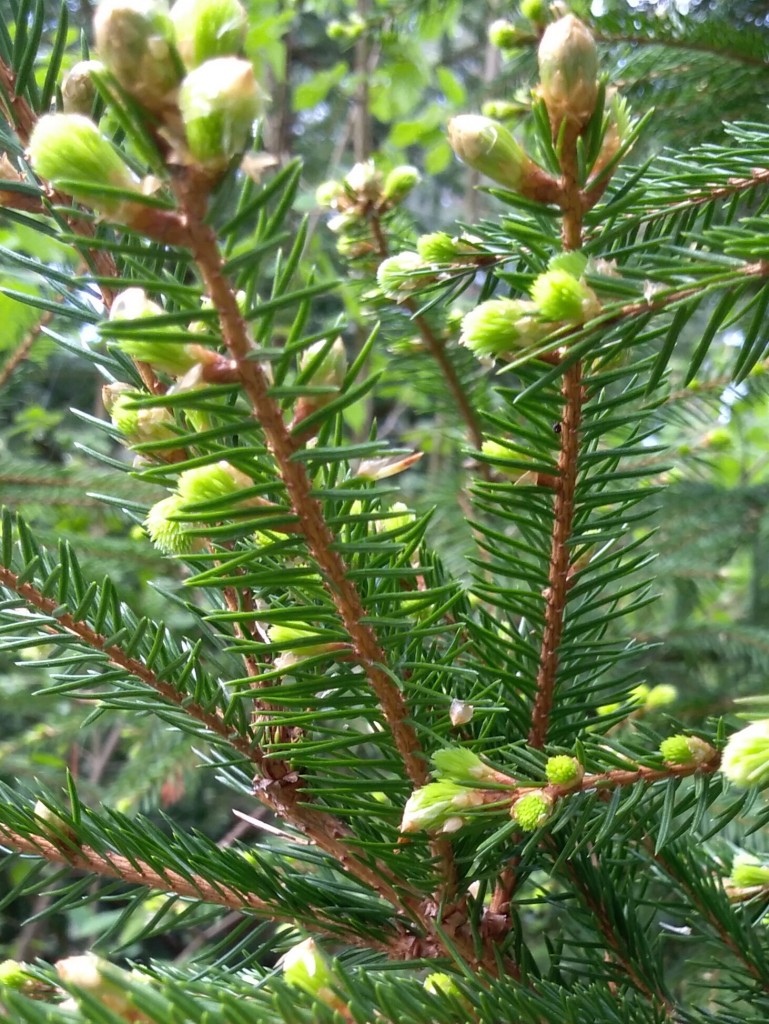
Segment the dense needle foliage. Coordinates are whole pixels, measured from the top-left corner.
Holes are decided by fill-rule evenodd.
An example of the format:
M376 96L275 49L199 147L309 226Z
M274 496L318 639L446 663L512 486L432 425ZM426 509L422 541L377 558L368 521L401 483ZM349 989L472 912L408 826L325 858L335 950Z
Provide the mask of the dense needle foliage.
M676 6L523 2L515 12L426 3L305 4L184 0L103 0L93 13L20 0L0 28L0 309L9 324L0 390L3 453L0 570L2 919L1 1012L8 1021L525 1022L760 1022L769 1013L767 785L769 728L757 701L742 722L733 698L765 691L769 601L762 438L766 407L769 141L763 4Z

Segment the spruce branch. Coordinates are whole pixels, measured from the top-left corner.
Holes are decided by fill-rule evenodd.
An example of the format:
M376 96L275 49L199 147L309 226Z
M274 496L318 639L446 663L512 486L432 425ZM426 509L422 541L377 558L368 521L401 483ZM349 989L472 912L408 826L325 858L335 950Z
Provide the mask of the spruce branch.
M109 311L116 293L107 280L120 277L115 259L108 250L88 247L88 240L95 234L92 225L73 214L64 218L72 233L83 240L79 251L86 263L93 266L98 278L96 282L105 308ZM15 93L16 76L10 67L0 58L0 109L4 109L8 122L14 129L23 147L27 146L38 118L25 99ZM146 362L136 361L136 366L143 382L152 395L161 393L165 390L152 368ZM30 197L0 190L1 205L15 206L24 204ZM41 200L34 199L38 208L32 212L42 213L48 212ZM55 191L51 191L50 197L55 203L64 200ZM163 214L165 211L148 211L147 215Z
M187 699L187 695L159 677L141 661L129 655L118 645L106 643L108 638L97 632L87 623L76 619L67 612L63 613L57 601L42 594L33 584L20 581L18 576L6 567L0 565L0 585L23 598L28 604L56 620L59 628L51 627L52 631L64 631L77 638L85 645L106 655L110 663L139 679L162 697L165 701L182 709L214 734L222 738L239 753L250 761L258 760L259 755L252 741L239 733L224 721L221 715L208 711L200 705Z
M169 703L179 708L224 740L236 751L258 767L263 764L264 757L260 747L248 737L243 736L224 721L221 715L209 711L189 699L185 693L159 678L142 662L130 656L118 645L108 645L105 638L88 625L61 611L55 600L46 597L30 583L20 582L17 575L0 565L0 585L19 595L31 606L56 619L60 629L76 637L87 646L105 654L111 663L137 678L150 687ZM305 835L337 860L355 876L417 921L423 919L416 896L407 894L402 895L395 886L397 881L389 870L372 859L368 862L351 852L348 843L351 834L344 824L332 815L306 807L300 802L297 781L295 776L280 784L267 780L255 788L255 794L267 807Z
M583 391L581 362L577 360L565 373L562 385L563 408L561 418L560 446L552 531L545 618L536 683L536 694L528 738L530 745L541 749L546 744L550 715L554 698L561 640L564 626L571 560L570 543L573 525L579 453L579 434L582 416ZM580 249L582 242L583 199L578 180L577 132L571 127L565 131L561 156L562 234L564 249L568 251Z
M334 538L325 521L319 504L313 496L304 466L293 458L298 445L287 429L279 407L269 393L267 380L259 363L250 358L252 349L245 323L237 305L234 292L222 274L222 261L215 232L203 221L206 194L205 183L189 168L175 182L176 193L185 219L190 245L212 302L219 313L223 338L233 360L237 363L244 390L264 431L313 556L324 574L327 587L379 702L409 777L416 786L423 785L427 779L427 768L402 692L384 668L387 659L371 627L363 622L364 612L358 591L350 579L345 562L334 548Z
M606 942L608 950L613 961L626 977L629 983L657 1009L662 1008L673 1024L676 1020L674 1004L670 1000L668 995L638 971L634 957L622 937L618 934L604 901L590 885L583 875L585 860L582 864L582 871L577 869L576 865L568 858L564 861L563 869L577 893L597 924ZM551 841L549 845L557 856L558 844Z
M53 312L49 310L44 312L36 324L28 332L0 369L0 390L5 387L15 371L28 357L34 345L39 338L43 328L49 324L53 317Z
M701 916L714 930L727 949L743 964L754 979L765 991L769 993L769 972L762 970L761 966L735 938L729 931L724 922L719 916L714 906L703 899L701 891L688 880L684 872L677 870L663 852L657 851L648 836L643 843L648 853L675 885L685 893ZM751 892L749 898L755 896L755 892Z
M477 413L471 404L448 354L444 343L436 334L425 315L419 313L419 306L412 298L405 297L398 303L411 313L411 319L417 328L425 346L438 366L455 401L459 412L466 425L469 436L475 448L480 450L483 443L483 434ZM375 251L380 260L386 259L390 253L388 243L377 211L372 211L369 217L370 226L375 245ZM489 467L481 462L480 471L486 479L490 476Z
M277 922L296 923L296 917L281 912L276 906L248 892L235 889L223 883L212 883L198 874L182 875L172 870L165 869L161 872L137 857L128 858L111 851L100 851L87 845L64 844L58 845L41 836L25 836L0 823L0 843L19 853L41 857L50 863L62 864L74 870L120 880L158 892L169 893L185 898L221 906L240 913L256 913ZM315 907L311 929L354 946L374 947L388 954L392 946L387 941L361 937L354 932L343 928L334 920L327 918ZM301 927L309 927L303 921Z

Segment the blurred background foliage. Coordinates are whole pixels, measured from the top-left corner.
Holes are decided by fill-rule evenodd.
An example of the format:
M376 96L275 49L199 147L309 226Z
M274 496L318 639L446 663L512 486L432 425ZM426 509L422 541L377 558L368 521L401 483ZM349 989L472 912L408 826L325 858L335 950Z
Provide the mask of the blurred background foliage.
M407 162L421 169L422 182L389 228L392 246L408 246L418 234L500 212L501 207L452 156L443 133L448 118L494 101L524 108L530 99L519 83L531 81L537 42L535 27L520 17L521 41L513 51L500 51L487 43L487 26L498 17L516 17L509 4L424 0L244 0L251 11L248 52L272 98L262 129L265 150L281 164L298 155L304 163L299 210L313 217L305 274L341 275L342 289L314 309L326 325L342 316L347 342L361 341L371 324L365 296L381 254L342 255L314 196L318 184L373 156L382 171ZM769 673L769 365L762 365L740 386L726 386L725 367L740 338L739 325L723 328L693 383L685 387L677 368L688 364L710 311L704 308L680 337L667 399L657 411L658 475L670 484L657 501L657 600L635 624L636 636L660 645L643 648L641 668L650 685L675 684L680 717L720 708L738 694L762 691ZM134 596L134 607L189 635L199 628L173 600L174 564L159 563L136 526L115 513L97 495L127 493L131 479L94 463L87 452L106 443L80 413L103 418L99 377L77 349L94 342L53 310L44 315L13 297L38 286L10 251L76 276L67 251L0 212L0 487L4 504L22 509L44 543L72 537L94 576L110 575ZM634 162L642 162L664 147L723 141L722 120L765 121L769 92L769 1L735 0L648 3L625 0L574 1L570 7L594 26L610 74L636 111L657 110ZM183 742L153 718L88 717L66 697L29 701L43 677L33 667L46 650L30 647L0 664L0 778L23 781L58 786L65 764L76 775L84 801L155 816L172 805L175 819L226 843L250 829L220 802ZM349 427L365 439L375 417L381 434L425 453L421 466L404 477L410 500L421 509L435 508L430 539L451 570L462 572L468 529L461 492L464 431L432 359L408 340L409 323L400 309L381 309L382 342L373 358L385 375L375 402L357 408ZM41 925L37 916L52 900L34 869L29 899L0 910L0 953L5 956L54 958L109 938L111 954L190 957L205 943L222 939L222 954L259 950L261 930L232 916L207 920L207 910L186 912L177 929L153 942L146 924L164 909L158 899L145 900L143 920L121 914L121 887L104 883L103 898L78 910L74 898ZM70 3L65 68L87 51L91 4ZM60 4L45 0L46 19L35 72L43 80ZM479 386L480 374L468 364L468 386ZM131 457L117 444L109 454L118 461ZM474 303L480 285L473 285L461 302ZM8 872L33 871L19 860ZM139 930L145 933L141 949L131 943ZM53 344L48 331L69 343Z

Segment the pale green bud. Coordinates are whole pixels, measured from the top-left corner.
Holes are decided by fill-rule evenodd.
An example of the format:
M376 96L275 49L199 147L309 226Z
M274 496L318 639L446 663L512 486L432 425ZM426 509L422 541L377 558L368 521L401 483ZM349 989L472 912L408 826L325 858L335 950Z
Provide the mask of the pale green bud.
M233 157L245 149L251 137L254 122L261 110L262 96L250 62L231 57L222 57L202 63L184 79L179 94L179 106L185 128L189 153L195 162L212 171L222 171Z
M592 289L563 269L552 269L538 276L531 286L530 293L542 319L548 321L563 321L581 323L593 316L600 310L600 305Z
M482 453L499 473L516 480L528 475L531 471L520 464L528 461L523 453L513 451L502 444L491 439L483 440L481 448Z
M424 830L431 831L454 831L467 821L462 812L483 804L483 795L481 791L447 781L441 781L428 784L412 793L404 808L400 831L406 833Z
M584 767L576 758L566 755L558 755L548 758L545 768L545 773L547 780L551 785L566 786L576 786L580 784L584 775Z
M345 177L344 183L348 190L354 193L361 198L374 200L379 198L383 189L382 175L377 171L373 161L357 162Z
M402 502L396 502L388 508L386 517L375 521L375 528L377 532L386 532L404 529L416 520L415 514Z
M481 108L481 112L484 117L494 120L501 121L517 118L527 110L527 107L520 103L513 101L498 99L492 99L484 102Z
M588 262L588 258L584 253L577 250L560 252L553 256L548 263L548 270L553 270L564 271L576 278L581 278L587 270Z
M126 438L131 443L139 443L174 439L175 435L170 426L174 422L172 414L167 409L156 407L140 409L131 407L140 396L129 391L116 396L109 411L113 424Z
M27 987L32 979L26 972L26 965L18 961L12 959L8 959L0 963L0 988L21 989Z
M425 279L431 277L431 268L418 253L406 251L385 259L379 266L377 272L377 281L382 292L389 297L397 297L415 289L425 283Z
M188 525L182 522L174 521L171 517L178 515L182 512L183 503L178 496L174 494L158 502L150 508L147 514L144 525L151 540L159 550L165 554L188 554L197 547L196 540L188 534Z
M755 722L733 734L729 739L722 755L721 769L725 776L734 784L742 787L755 786L762 787L769 783L769 719Z
M76 833L71 823L64 819L54 810L39 799L34 806L33 812L39 823L41 833L55 845L59 846L72 844L76 839Z
M92 110L97 93L92 75L94 71L98 72L106 70L102 62L94 60L76 62L64 78L61 87L64 113L89 116Z
M118 979L123 976L126 980L140 980L148 985L149 979L139 973L120 970L94 954L69 957L55 962L56 970L63 983L70 985L87 993L107 1010L124 1020L135 1022L148 1022L149 1018L135 1008L132 1002L130 993L120 983Z
M424 979L423 985L425 990L433 994L441 993L447 995L461 997L462 993L456 983L456 981L451 975L441 972L433 972Z
M450 120L448 127L448 140L455 153L464 163L506 187L518 191L525 187L527 178L538 169L505 126L489 118L478 115L460 115Z
M476 783L486 781L498 781L500 776L480 759L474 752L464 747L448 747L437 751L432 756L432 762L435 768L435 774L440 779L460 783Z
M565 118L581 127L587 124L594 111L598 94L598 56L595 41L588 28L574 15L570 14L547 27L542 38L538 53L541 84L540 93L547 108L551 123L555 132Z
M530 20L536 24L540 24L544 23L547 17L547 5L545 0L521 0L519 7L521 16Z
M316 190L315 196L316 202L319 206L333 208L340 196L344 194L344 188L341 182L334 180L329 180L320 184Z
M460 247L457 241L444 232L436 232L418 237L416 245L417 253L426 263L449 263L456 259L460 252Z
M548 334L548 327L537 317L537 308L534 304L523 300L505 299L494 299L481 304L464 317L459 341L479 356L495 356L524 349L537 343Z
M421 181L421 176L417 168L410 165L401 165L395 167L385 178L382 194L383 198L393 205L401 202Z
M705 764L714 757L715 751L707 742L698 737L679 734L665 739L660 744L660 753L664 761L670 765L692 766Z
M341 1009L344 1005L341 999L332 991L336 980L332 960L326 955L311 937L292 947L279 961L279 965L282 969L284 979L289 985L303 990L328 1006Z
M326 386L338 389L342 386L346 376L348 368L346 352L343 340L339 336L329 348L327 342L323 340L316 342L303 351L299 358L299 366L301 371L306 370L317 358L320 352L327 350L320 363L316 365L306 383L315 386ZM327 396L329 400L334 396Z
M492 46L503 49L509 49L517 46L521 39L523 34L516 26L506 19L498 19L491 23L488 28L488 39Z
M140 334L133 333L115 340L116 345L127 355L136 360L146 362L158 369L176 376L181 375L196 365L197 361L189 346L174 342L148 338L143 339ZM129 288L119 294L111 306L109 321L131 321L164 315L162 307L150 300L141 288Z
M304 660L323 654L333 654L337 649L339 645L323 642L312 642L318 638L311 628L305 629L283 624L276 623L269 626L267 633L269 642L283 648L279 656L275 659L274 668L285 671Z
M237 0L176 0L170 12L175 31L175 38L178 51L187 68L194 69L204 62L216 58L236 55L241 52L245 43L248 25L246 11Z
M183 72L183 67L173 44L174 32L168 6L165 0L101 0L94 16L94 30L96 45L99 55L125 91L149 110L160 114L172 107Z
M77 183L121 189L140 194L139 183L112 144L102 136L94 123L80 114L50 114L40 118L33 131L28 148L29 159L34 171L58 190L118 220L134 209L134 204L121 197L102 195L78 189Z
M254 486L252 479L224 460L216 463L192 468L181 472L177 482L177 495L184 507L226 498L236 498L243 489Z
M763 864L756 858L748 854L741 854L736 857L733 864L730 882L737 888L769 887L769 865Z
M645 705L647 710L655 710L672 704L678 699L678 691L676 687L670 684L658 684L650 689L646 697Z
M548 820L551 815L554 801L544 790L536 790L528 793L516 800L511 809L511 816L524 831L534 831Z

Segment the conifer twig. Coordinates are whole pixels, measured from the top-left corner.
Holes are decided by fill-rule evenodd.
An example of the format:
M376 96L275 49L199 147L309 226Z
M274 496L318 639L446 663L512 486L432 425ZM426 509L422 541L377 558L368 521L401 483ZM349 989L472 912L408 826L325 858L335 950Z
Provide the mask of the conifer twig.
M75 619L68 613L61 613L56 601L43 595L30 583L20 582L17 575L0 565L0 585L19 595L31 606L53 617L62 630L75 636L89 647L105 654L112 663L139 679L170 703L176 706L224 740L240 754L259 767L263 759L261 748L225 722L221 716L188 699L188 694L160 678L141 661L129 655L118 645L106 643L107 638L93 630L87 623ZM371 858L366 862L352 852L346 842L350 832L341 821L329 813L316 811L300 804L296 785L273 786L268 779L254 793L263 804L309 838L358 878L418 922L425 922L417 898L406 890L401 894L391 883L397 881L388 869Z
M554 697L560 647L564 625L571 557L570 543L573 524L583 397L581 361L577 361L565 371L562 386L563 408L561 420L560 445L546 601L545 619L536 684L536 693L528 739L529 744L537 749L545 746ZM578 179L577 130L567 129L563 142L561 161L562 176L560 181L563 216L562 238L565 251L579 249L582 242L583 201Z
M160 871L134 856L130 859L113 852L102 852L88 845L64 844L58 845L43 837L25 836L0 823L0 842L17 852L42 857L48 862L62 864L76 870L116 879L162 892L221 906L240 912L255 912L276 921L296 923L296 916L282 912L273 905L246 891L241 891L220 882L212 883L198 875L192 874L183 876L170 869ZM392 945L383 940L361 936L342 927L313 908L313 919L311 923L302 922L302 926L354 945L390 952Z
M324 574L327 588L341 617L381 708L409 777L415 786L424 785L428 778L427 768L402 692L385 669L386 657L371 627L363 621L365 616L359 593L349 577L346 564L334 547L334 541L312 489L303 464L293 459L297 446L284 421L279 407L270 395L267 381L259 362L249 358L252 349L245 323L237 305L234 292L222 274L222 262L215 233L203 220L202 200L206 188L191 168L176 181L177 196L186 221L189 243L214 306L219 312L223 338L231 356L238 366L244 390L263 429L314 558Z
M476 414L465 392L456 370L446 351L444 343L436 334L426 317L418 312L418 305L410 298L406 297L398 303L411 313L411 318L418 330L423 343L438 366L455 401L459 412L466 425L470 439L475 447L480 450L483 443L483 433ZM376 254L383 261L389 254L389 247L378 215L374 212L370 215L369 220L374 241ZM480 467L481 474L488 478L489 467L483 462Z
M18 366L27 359L32 348L39 338L43 328L50 322L53 316L53 312L49 310L44 312L38 321L28 332L0 369L0 391L5 387Z

